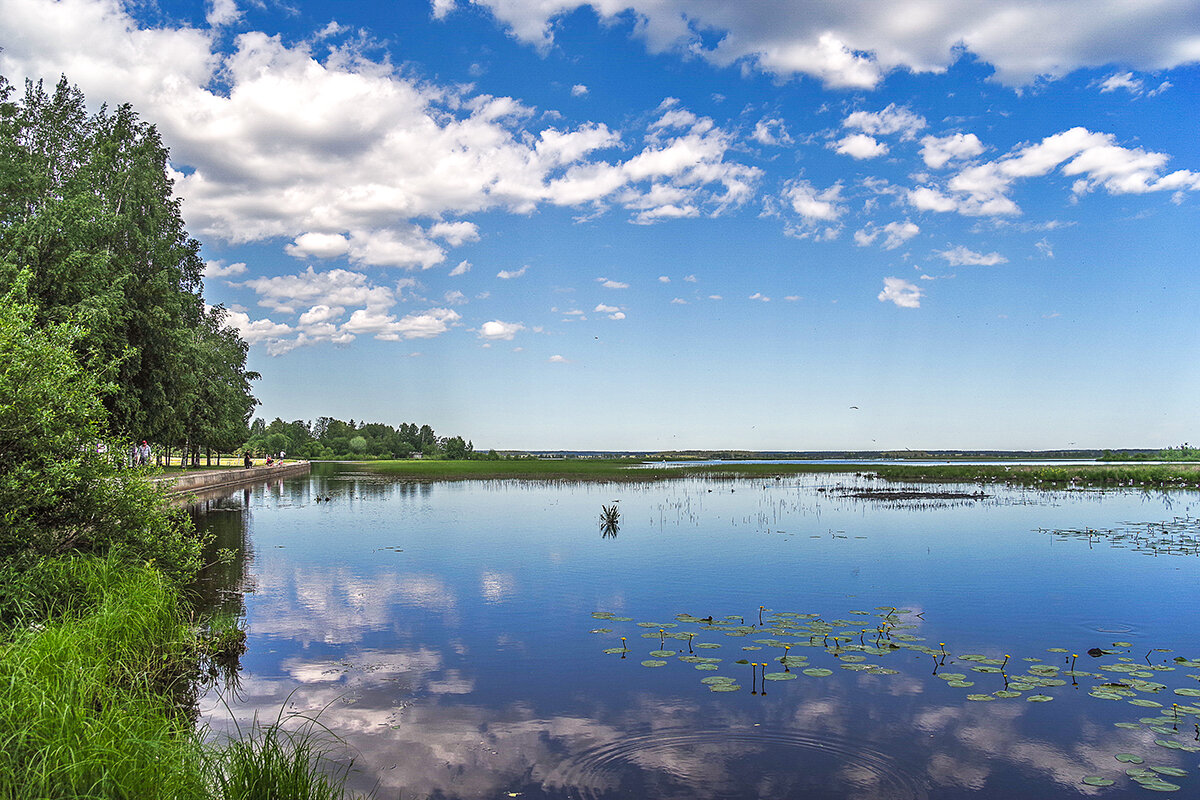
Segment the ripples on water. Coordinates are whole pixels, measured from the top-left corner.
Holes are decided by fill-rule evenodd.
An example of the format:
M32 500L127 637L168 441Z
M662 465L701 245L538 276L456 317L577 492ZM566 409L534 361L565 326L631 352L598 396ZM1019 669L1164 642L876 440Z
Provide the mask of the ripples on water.
M654 670L639 665L650 649L631 622L609 636L593 633L595 610L665 622L680 614L755 617L760 605L836 619L859 607L903 606L922 616L914 634L960 652L1052 658L1048 646L1080 652L1126 639L1139 651L1159 647L1197 658L1197 556L1184 550L1145 550L1137 524L1191 519L1195 494L1044 492L986 487L990 497L883 499L846 496L892 485L850 475L809 475L778 481L684 481L628 485L404 482L346 471L286 481L207 501L196 513L223 546L239 548L238 561L216 570L202 587L207 602L243 612L251 637L237 689L204 698L205 720L216 729L289 710L313 712L345 741L345 757L355 758L355 786L383 797L722 798L1038 798L1094 793L1079 780L1093 773L1118 780L1103 796L1140 793L1113 754L1142 753L1148 763L1195 770L1200 757L1154 745L1156 733L1113 726L1151 712L1064 688L1051 703L972 702L931 675L928 655L908 652L886 659L896 676L848 672L771 684L767 695L751 694L740 656L769 657L732 638L715 673L674 661ZM596 522L601 506L616 500L622 509L619 535L602 537ZM732 674L744 685L739 693L711 694L700 677ZM631 638L637 658L604 656L620 634ZM1200 786L1196 777L1182 777L1184 795Z

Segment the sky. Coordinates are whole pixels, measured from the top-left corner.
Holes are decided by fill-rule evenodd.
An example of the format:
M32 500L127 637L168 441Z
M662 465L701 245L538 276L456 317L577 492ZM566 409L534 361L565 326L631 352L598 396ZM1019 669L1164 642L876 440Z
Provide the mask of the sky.
M188 231L203 244L206 301L223 306L248 343L262 418L419 422L487 449L641 449L736 448L756 450L1157 447L1196 441L1200 382L1200 6L1192 0L894 0L885 4L848 0L406 0L359 2L257 0L0 0L0 72L12 83L68 77L94 105L129 103L163 135Z

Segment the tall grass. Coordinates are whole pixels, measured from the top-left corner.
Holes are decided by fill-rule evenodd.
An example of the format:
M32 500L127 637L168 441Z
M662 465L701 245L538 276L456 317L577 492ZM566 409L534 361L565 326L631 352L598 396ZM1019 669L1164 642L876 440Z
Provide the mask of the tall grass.
M200 633L184 616L177 587L154 568L131 566L113 557L73 556L45 561L15 580L17 588L9 587L8 617L0 641L0 800L312 800L342 799L341 774L324 754L329 748L321 737L285 732L280 725L256 727L246 737L219 748L203 743L193 718ZM236 640L227 620L210 627L208 639Z
M114 559L66 558L55 570L79 591L64 593L64 601L39 622L12 631L0 654L0 798L46 798L198 798L207 797L204 752L196 746L192 719L180 710L179 693L190 687L186 665L191 655L191 634L179 610L177 592L157 571L124 566Z

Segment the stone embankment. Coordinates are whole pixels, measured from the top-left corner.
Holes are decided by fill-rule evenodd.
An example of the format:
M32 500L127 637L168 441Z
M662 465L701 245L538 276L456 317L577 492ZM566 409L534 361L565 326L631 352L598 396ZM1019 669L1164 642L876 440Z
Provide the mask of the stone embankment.
M302 461L275 466L259 466L242 469L227 469L163 475L150 479L156 483L165 486L167 495L178 496L220 489L231 489L254 484L277 478L308 474L311 468L310 462Z

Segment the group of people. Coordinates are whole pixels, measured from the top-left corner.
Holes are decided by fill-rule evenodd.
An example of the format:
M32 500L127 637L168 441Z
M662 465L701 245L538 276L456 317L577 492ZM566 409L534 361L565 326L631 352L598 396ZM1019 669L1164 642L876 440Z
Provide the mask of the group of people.
M150 464L152 455L151 448L147 441L143 440L140 444L134 444L131 455L132 461L135 466L145 466Z

